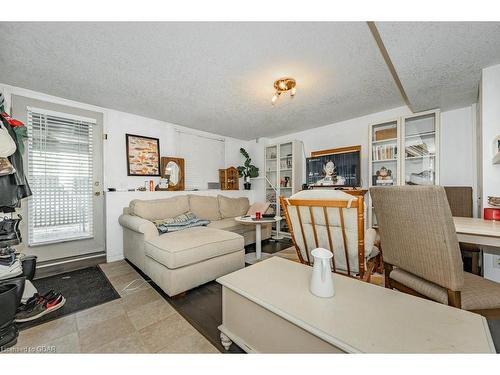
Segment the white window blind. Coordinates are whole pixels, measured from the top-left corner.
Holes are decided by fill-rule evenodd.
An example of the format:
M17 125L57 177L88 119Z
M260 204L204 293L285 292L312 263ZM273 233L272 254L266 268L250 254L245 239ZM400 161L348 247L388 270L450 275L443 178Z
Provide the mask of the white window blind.
M178 130L177 135L178 155L185 159L185 183L186 189L208 189L207 182L219 182L218 170L225 167L225 143L224 139L217 139L195 134L188 133Z
M68 114L28 107L28 178L33 194L28 203L28 240L30 245L58 242L93 237L93 192L92 188L93 172L93 127L95 120L75 116Z

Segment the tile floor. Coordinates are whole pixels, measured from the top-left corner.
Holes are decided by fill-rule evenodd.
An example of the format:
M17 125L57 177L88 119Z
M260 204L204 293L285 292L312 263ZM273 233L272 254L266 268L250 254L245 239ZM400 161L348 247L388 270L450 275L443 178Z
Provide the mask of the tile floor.
M133 280L144 280L125 260L101 265L102 269L122 298L39 325L21 332L17 344L10 352L45 352L68 353L220 353L217 349L195 329L179 314L147 283Z

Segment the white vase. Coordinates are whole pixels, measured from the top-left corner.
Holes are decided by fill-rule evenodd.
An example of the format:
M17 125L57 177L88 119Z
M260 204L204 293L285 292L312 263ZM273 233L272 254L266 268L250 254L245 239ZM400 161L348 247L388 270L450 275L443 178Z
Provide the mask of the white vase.
M310 282L310 292L319 297L328 298L334 296L334 288L332 275L330 265L330 260L333 255L329 250L322 248L315 248L311 253L314 259L312 276Z

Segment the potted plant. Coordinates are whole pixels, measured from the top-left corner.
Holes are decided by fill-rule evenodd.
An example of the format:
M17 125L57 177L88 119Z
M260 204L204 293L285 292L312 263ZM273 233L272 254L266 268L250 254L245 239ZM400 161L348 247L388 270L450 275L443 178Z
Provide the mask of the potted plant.
M258 177L259 173L259 168L252 164L251 163L251 159L248 153L244 148L240 148L240 152L245 159L244 165L237 167L240 177L244 177L244 189L249 191L251 187L250 178Z

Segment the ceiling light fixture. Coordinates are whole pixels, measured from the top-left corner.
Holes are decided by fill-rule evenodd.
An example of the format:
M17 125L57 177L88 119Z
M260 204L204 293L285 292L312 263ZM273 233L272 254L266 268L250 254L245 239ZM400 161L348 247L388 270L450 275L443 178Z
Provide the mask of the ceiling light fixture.
M287 77L283 78L280 78L274 82L274 87L276 91L271 100L272 104L274 105L282 93L288 92L289 91L292 98L295 96L296 92L296 83L295 79Z

